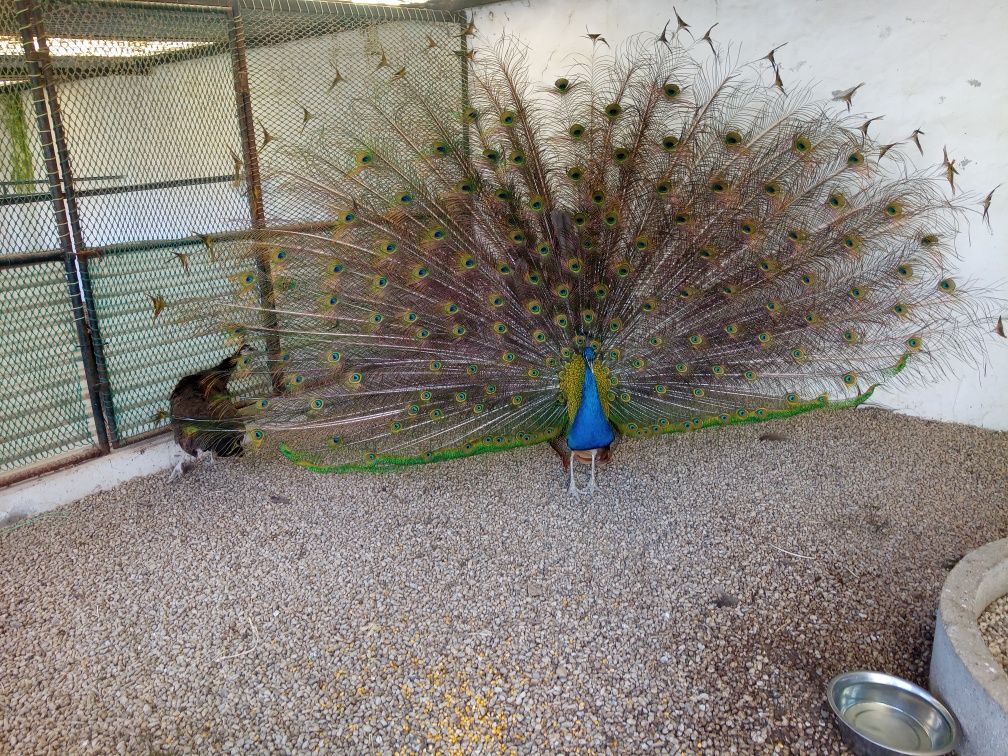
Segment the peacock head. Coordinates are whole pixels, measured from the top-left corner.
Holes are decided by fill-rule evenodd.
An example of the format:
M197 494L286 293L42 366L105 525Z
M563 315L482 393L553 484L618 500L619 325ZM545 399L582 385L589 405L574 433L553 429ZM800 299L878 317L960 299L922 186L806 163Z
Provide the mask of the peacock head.
M583 351L583 355L586 361L590 363L594 360L595 356L595 350L590 346Z

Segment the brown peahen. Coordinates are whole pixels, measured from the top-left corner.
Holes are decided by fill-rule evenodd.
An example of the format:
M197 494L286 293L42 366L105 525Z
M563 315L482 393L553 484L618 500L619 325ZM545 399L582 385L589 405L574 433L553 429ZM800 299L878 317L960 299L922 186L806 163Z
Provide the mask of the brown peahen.
M177 384L170 395L170 420L175 441L185 453L200 459L207 457L212 465L215 455L225 457L242 455L246 432L244 420L228 386L239 364L250 350L244 345L233 354L224 359L217 366L183 377ZM173 480L183 474L185 460L183 456L174 467L169 480Z
M931 377L964 360L982 360L992 315L986 292L957 283L952 267L955 239L971 198L947 193L955 163L917 171L894 145L878 145L844 108L813 103L804 89L783 87L772 57L743 67L728 65L708 35L688 48L664 34L635 37L612 53L594 38L589 53L549 86L529 81L521 44L508 37L488 51L461 54L470 84L466 103L410 76L411 60L379 63L348 132L322 138L315 150L288 150L275 184L273 226L232 253L242 261L235 297L213 301L214 316L234 338L262 345L251 366L281 388L255 397L260 412L250 436L255 446L274 443L292 462L320 472L379 471L550 441L566 458L591 463L591 480L617 436L647 436L780 418L815 409L855 407L892 377ZM457 65L459 59L436 45L415 55L440 55Z

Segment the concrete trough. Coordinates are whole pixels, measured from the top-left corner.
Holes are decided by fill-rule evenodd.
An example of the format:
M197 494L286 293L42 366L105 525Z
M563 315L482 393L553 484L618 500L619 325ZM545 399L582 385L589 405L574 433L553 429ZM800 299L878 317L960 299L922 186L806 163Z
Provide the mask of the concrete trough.
M978 619L989 604L1008 593L1008 538L987 544L967 554L949 574L940 597L930 671L930 685L932 692L942 699L958 718L962 728L962 742L956 751L964 756L987 756L1008 751L1008 675L992 655L979 630Z

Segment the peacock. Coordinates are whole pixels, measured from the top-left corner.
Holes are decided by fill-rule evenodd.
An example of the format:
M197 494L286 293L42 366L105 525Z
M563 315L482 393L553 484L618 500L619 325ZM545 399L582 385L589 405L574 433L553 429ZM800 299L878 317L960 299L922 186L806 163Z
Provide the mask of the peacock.
M239 271L228 296L198 303L233 341L258 345L243 370L257 375L249 448L274 448L299 466L322 472L380 471L549 442L569 469L570 494L594 491L597 465L610 458L617 440L771 420L819 409L857 407L881 384L895 377L928 380L964 360L983 360L993 315L989 290L954 277L955 239L973 199L955 187L955 160L918 170L900 145L879 145L849 109L857 86L839 96L840 105L815 102L807 88L784 86L773 52L754 63L738 63L707 35L695 41L665 28L660 35L640 33L612 50L603 36L589 33L585 49L552 84L532 80L523 43L507 35L483 49L415 51L464 66L469 87L463 97L411 74L411 60L389 61L384 52L368 83L369 96L354 101L350 126L323 134L310 149L291 145L273 167L270 221L251 238L218 250ZM576 462L591 467L585 488L575 481ZM920 148L919 128L905 141Z
M170 395L170 420L175 441L183 452L199 460L207 458L212 465L215 456L240 456L243 452L246 433L244 421L241 416L241 407L230 392L228 384L250 349L243 344L235 353L225 358L216 366L181 378ZM181 457L168 477L170 481L180 477L184 472L186 457Z

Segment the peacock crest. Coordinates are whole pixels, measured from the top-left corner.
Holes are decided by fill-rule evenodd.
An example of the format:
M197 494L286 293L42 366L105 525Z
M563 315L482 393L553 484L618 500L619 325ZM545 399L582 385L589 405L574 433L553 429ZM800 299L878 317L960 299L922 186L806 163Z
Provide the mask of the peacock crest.
M522 43L506 37L487 50L466 55L468 97L413 81L408 64L379 66L370 98L354 103L354 127L309 151L290 150L276 175L271 227L230 252L242 261L233 297L213 303L213 315L234 339L259 346L248 368L270 378L278 390L255 397L257 445L278 447L295 463L320 471L380 470L567 438L584 403L597 407L589 430L639 436L770 419L830 406L855 407L896 374L928 378L962 357L982 357L987 314L981 297L957 280L950 262L966 199L946 196L947 166L917 171L893 145L877 145L848 113L811 101L808 92L765 83L763 64L731 65L709 45L682 46L664 35L635 37L613 52L592 39L591 51L550 84L529 80Z

